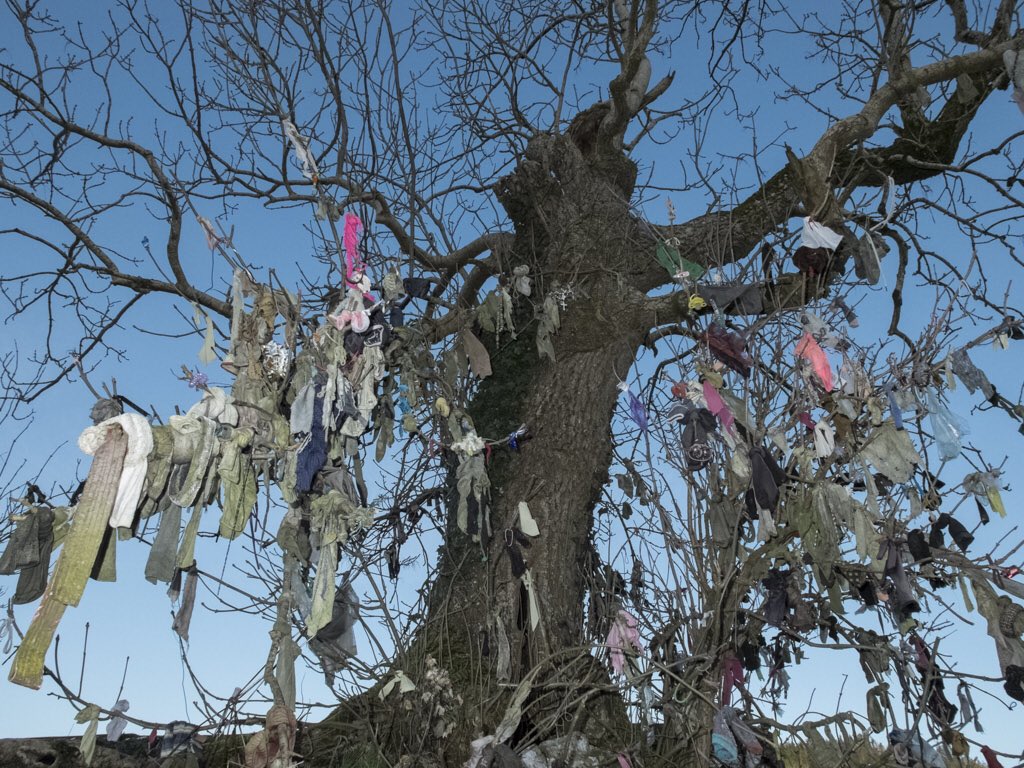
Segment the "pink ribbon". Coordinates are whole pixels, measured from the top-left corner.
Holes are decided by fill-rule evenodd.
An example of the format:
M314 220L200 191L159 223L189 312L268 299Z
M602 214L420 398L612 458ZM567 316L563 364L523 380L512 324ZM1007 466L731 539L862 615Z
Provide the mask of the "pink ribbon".
M353 275L355 271L364 271L364 267L358 253L358 245L359 233L362 228L362 223L358 216L348 212L345 216L343 242L346 261L346 281L351 288L354 284Z
M624 610L619 610L617 617L613 623L608 635L606 643L609 648L612 667L615 674L620 674L624 671L625 659L625 650L632 647L638 651L642 651L642 647L639 641L639 635L636 618Z
M347 327L351 326L354 331L358 333L365 332L369 326L369 320L368 313L364 311L356 311L344 310L336 315L329 315L328 318L338 330L343 330Z
M816 340L808 333L804 333L798 342L795 351L796 355L809 361L824 387L825 391L831 392L833 388L833 380L831 366L824 352Z
M374 296L368 292L363 292L356 278L357 273L361 276L365 274L366 268L359 255L358 245L359 241L359 234L363 227L361 220L356 214L346 213L345 218L343 244L345 252L346 270L346 285L350 288L356 288L361 291L363 296L370 301L375 301Z
M728 432L731 436L736 437L735 420L734 416L722 398L719 392L708 380L703 381L703 392L708 410L717 416L722 425L724 431Z

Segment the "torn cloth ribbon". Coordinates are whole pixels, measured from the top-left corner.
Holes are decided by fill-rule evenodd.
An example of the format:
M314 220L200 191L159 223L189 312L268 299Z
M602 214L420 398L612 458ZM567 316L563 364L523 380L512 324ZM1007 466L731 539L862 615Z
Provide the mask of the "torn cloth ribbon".
M833 380L831 366L823 350L816 340L808 333L804 333L795 349L795 354L809 362L826 392L831 392L833 388Z
M723 672L722 703L727 706L731 702L732 690L737 684L742 685L744 678L744 670L741 661L735 654L729 651L723 659Z
M172 629L185 641L189 641L189 629L195 601L198 581L198 570L194 566L187 571L184 589L181 598L180 606L172 624Z
M729 706L724 706L716 714L713 721L712 738L712 750L716 759L729 768L739 768L743 765L754 766L761 764L761 759L764 749L756 735L740 718L736 710ZM744 759L741 761L740 747L742 747Z
M982 754L986 761L987 768L1004 768L994 751L987 745L981 747Z
M47 507L37 507L17 517L17 524L8 541L6 549L0 557L0 574L7 575L19 572L19 577L13 599L14 604L24 604L32 602L42 595L46 587L53 537L54 511Z
M920 606L914 595L913 588L909 579L906 574L903 563L903 551L901 546L890 539L882 540L877 559L885 561L884 573L892 582L894 588L895 608L897 613L904 618L913 613L920 611Z
M750 448L749 455L752 473L751 488L747 491L746 502L748 512L752 518L757 515L757 509L763 509L773 513L776 509L780 493L780 487L785 483L787 478L785 473L776 462L770 451L760 446Z
M636 618L624 610L619 610L610 630L606 641L613 670L617 676L623 673L627 651L642 651L642 645L640 644Z
M344 667L357 652L354 630L354 626L359 619L360 602L350 584L346 583L335 591L331 616L329 622L320 628L309 642L309 648L319 657L328 685L333 684L334 675L340 669Z
M771 568L761 582L767 593L764 604L761 609L767 623L780 628L788 616L790 606L788 593L791 574L789 569L784 570L776 568Z
M42 682L44 659L66 607L79 605L88 579L96 564L105 535L110 533L108 523L115 500L124 457L127 449L127 437L118 424L104 430L106 438L97 450L71 524L43 597L16 653L8 677L16 684L39 688Z
M347 213L345 217L343 241L346 263L346 285L359 291L366 300L375 301L374 297L368 292L369 286L369 279L364 276L366 268L360 257L358 250L359 234L363 227L361 220L355 214Z
M239 422L238 410L234 404L232 396L219 387L208 387L205 391L202 398L187 411L186 416L204 417L228 426L237 426Z
M649 422L646 410L641 402L625 382L619 382L618 389L626 394L630 416L637 425L642 433L647 433L649 426Z
M702 386L704 398L707 405L707 409L716 416L722 425L723 433L734 439L738 436L735 425L735 418L732 412L724 401L717 388L709 381L705 379Z
M267 713L264 730L254 735L246 742L244 750L245 768L274 768L293 765L292 758L294 751L297 722L295 715L289 708L281 704L275 704Z
M942 532L947 527L955 543L964 553L975 538L964 525L947 513L941 513L933 525L929 535L929 546L934 547L944 547L944 542Z
M254 438L254 430L250 428L234 429L229 440L223 441L223 454L217 470L223 491L222 512L218 534L230 540L235 538L243 531L257 500L258 486L255 471L250 456L249 450Z
M1024 701L1024 642L1020 637L1020 628L1017 622L1020 613L1019 607L1008 598L996 594L987 581L977 578L971 577L972 584L978 611L987 620L987 632L995 644L1000 669L1005 677L1004 688L1008 695L1019 701Z
M835 432L831 425L823 419L815 424L813 432L816 458L823 459L832 455L835 450Z
M933 663L929 650L919 635L912 633L909 639L915 653L915 665L925 681L925 689L928 690L927 708L940 723L951 723L957 714L957 708L946 698L944 681Z
M168 420L174 434L174 460L182 453L190 457L187 464L175 466L168 480L168 494L171 501L182 508L205 504L204 492L214 457L219 454L220 446L216 436L217 423L204 417L179 416L173 415Z
M736 315L759 315L764 311L762 285L752 285L720 286L711 286L701 285L698 290L700 296L720 311Z
M319 395L314 398L311 429L303 446L299 450L297 456L295 490L300 493L306 493L311 490L317 473L323 468L327 461L328 456L326 435L323 420L323 406L324 398Z
M950 358L951 369L964 384L971 394L980 389L987 400L991 400L995 396L996 391L984 372L977 368L971 360L965 348L953 352Z
M708 328L702 339L708 346L709 350L714 357L745 378L749 377L753 361L745 350L745 341L742 336L726 328L715 321Z
M127 725L127 720L119 715L128 711L130 705L128 699L119 699L111 710L116 714L108 722L106 728L107 742L117 742L120 738Z
M308 140L300 135L294 123L286 118L281 121L286 137L292 145L296 157L300 162L302 175L311 180L315 179L318 175L318 169L313 155L308 148Z
M831 251L824 248L812 248L805 246L801 246L793 253L793 263L801 273L805 273L813 277L824 273L827 271L831 255Z
M1004 65L1013 87L1012 98L1023 114L1024 112L1024 56L1018 51L1011 49L1003 51L1003 59Z
M857 278L864 280L870 285L878 284L881 275L880 259L887 255L889 248L884 239L877 234L868 232L861 237L853 251L854 267Z
M874 430L860 449L861 457L893 483L906 483L911 479L916 465L920 463L920 458L908 433L904 430L899 430L889 421Z

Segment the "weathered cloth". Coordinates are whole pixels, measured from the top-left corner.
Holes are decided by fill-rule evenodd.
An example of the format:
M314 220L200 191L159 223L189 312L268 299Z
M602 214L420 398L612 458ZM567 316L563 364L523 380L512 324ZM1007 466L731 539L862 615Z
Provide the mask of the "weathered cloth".
M115 501L129 440L120 425L114 424L105 428L104 439L95 452L95 457L60 554L42 600L15 656L9 675L10 682L34 688L41 686L45 656L66 607L78 605L94 567Z
M149 454L153 449L153 441L150 424L142 416L132 413L113 417L83 431L78 439L79 449L92 456L104 441L107 428L115 424L121 427L127 437L128 444L118 488L117 497L109 521L110 527L130 527L135 517L147 472Z
M36 507L22 515L16 526L0 559L0 574L8 575L18 572L19 576L13 599L14 604L24 604L34 601L42 595L46 587L53 537L54 511L47 507Z

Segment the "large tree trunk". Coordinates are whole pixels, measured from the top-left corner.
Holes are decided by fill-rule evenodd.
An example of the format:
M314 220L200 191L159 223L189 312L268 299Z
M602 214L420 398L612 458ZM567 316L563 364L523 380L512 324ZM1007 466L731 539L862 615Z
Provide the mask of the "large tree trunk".
M629 287L627 277L637 259L630 246L634 226L627 207L635 170L625 157L595 168L566 137L536 138L516 172L502 181L497 192L517 227L512 264L529 264L535 281L532 301L539 303L556 284L573 287L554 340L555 362L539 357L532 308L523 302L517 316L518 336L514 341L484 337L492 356L493 375L482 382L469 411L479 435L498 439L526 423L533 437L517 452L495 451L488 468L491 485L490 521L495 535L484 550L456 525L452 506L436 582L430 588L427 619L409 651L395 663L415 679L429 655L450 675L455 692L463 699L454 729L437 747L446 765L462 765L472 739L495 731L517 682L537 666L536 681L519 731L534 741L580 730L610 749L621 749L631 739L622 704L584 634L584 598L590 565L592 513L608 475L612 454L610 423L618 396L617 383L629 372L645 333L638 316L641 294ZM540 622L534 631L523 581L513 575L506 545L521 502L526 500L541 532L524 551L539 608ZM424 723L399 707L381 720L378 735L395 757L422 744ZM343 707L314 738L314 749L328 748L348 717ZM505 638L510 651L511 685L502 685L494 674Z

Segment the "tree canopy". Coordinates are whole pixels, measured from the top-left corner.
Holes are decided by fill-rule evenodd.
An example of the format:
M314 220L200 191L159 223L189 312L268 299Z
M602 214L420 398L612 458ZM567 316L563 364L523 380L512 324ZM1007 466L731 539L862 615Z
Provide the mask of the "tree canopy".
M39 688L46 677L87 728L80 751L92 761L98 724L151 723L92 701L47 661L59 624L93 579L115 581L117 548L146 547L145 579L169 585L176 633L187 643L199 584L221 583L268 621L267 659L256 683L223 704L204 697L205 723L170 723L151 754L187 765L199 751L252 768L347 764L422 766L689 765L780 766L794 745L852 760L882 746L900 763L932 768L972 756L996 768L1014 745L985 736L980 710L1024 700L1024 583L1018 580L1021 544L1006 503L1010 442L1024 417L1018 348L1024 334L1019 288L1024 69L1019 2L865 0L831 4L736 0L223 0L102 3L102 18L37 0L8 0L0 54L0 241L7 257L0 281L11 333L0 358L3 427L14 436L33 407L59 407L61 393L85 386L97 399L91 413L66 413L67 433L92 463L27 477L8 452L6 546L0 562L28 624L9 610L10 683ZM867 686L856 706L799 715L784 708L805 657L857 658ZM171 361L183 408L115 385L120 364L181 353L186 338L190 358ZM301 722L309 704L296 695L295 664L317 665L339 700L323 722ZM984 639L987 652L967 660L947 651L953 629ZM236 539L234 579L202 559ZM242 746L222 734L256 724ZM267 245L289 232L287 253Z

